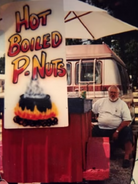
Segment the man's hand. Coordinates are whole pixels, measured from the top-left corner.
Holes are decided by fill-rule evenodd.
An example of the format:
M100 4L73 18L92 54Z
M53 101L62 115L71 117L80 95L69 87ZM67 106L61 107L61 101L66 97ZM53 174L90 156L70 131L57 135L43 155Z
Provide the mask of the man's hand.
M124 126L129 126L131 122L132 121L122 121L120 125L119 124L119 128L118 126L112 137L113 140L117 140L118 139L118 135L122 128L126 127Z
M118 138L118 132L115 131L112 138L114 139L112 140L117 140Z

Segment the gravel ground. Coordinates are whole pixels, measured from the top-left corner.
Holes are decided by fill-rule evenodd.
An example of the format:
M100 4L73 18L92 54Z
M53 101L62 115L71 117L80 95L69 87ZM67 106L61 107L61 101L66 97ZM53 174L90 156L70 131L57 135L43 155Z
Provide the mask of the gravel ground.
M110 163L110 178L103 183L108 184L129 184L131 183L131 179L133 167L134 158L131 158L131 167L129 168L122 168L122 165L124 153L120 150L119 149L120 153L118 154L117 155L117 156L115 160L111 160Z

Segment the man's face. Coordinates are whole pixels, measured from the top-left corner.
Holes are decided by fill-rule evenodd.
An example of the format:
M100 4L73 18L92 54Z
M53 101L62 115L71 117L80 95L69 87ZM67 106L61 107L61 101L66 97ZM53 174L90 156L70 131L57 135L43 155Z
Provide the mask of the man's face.
M119 97L119 93L117 89L113 88L111 88L109 92L108 90L109 96L110 101L114 102L117 101L118 97Z

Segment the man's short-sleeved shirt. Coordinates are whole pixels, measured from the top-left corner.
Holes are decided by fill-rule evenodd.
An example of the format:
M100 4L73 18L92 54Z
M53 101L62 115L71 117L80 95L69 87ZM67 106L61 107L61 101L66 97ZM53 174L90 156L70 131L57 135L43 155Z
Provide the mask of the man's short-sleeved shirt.
M92 110L95 114L99 114L98 119L98 124L100 128L107 129L113 129L118 127L122 121L131 121L131 117L129 109L127 105L123 100L119 99L115 102L112 102L108 99L110 98L103 98L98 100L93 104L92 109Z

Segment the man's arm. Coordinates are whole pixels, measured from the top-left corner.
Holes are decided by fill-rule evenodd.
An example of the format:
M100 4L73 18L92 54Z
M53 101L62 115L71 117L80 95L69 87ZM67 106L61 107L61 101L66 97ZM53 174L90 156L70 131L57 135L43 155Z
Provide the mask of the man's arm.
M122 121L121 123L116 130L113 135L113 139L115 139L115 141L118 137L118 135L122 128L123 129L125 127L130 125L131 121Z
M116 130L116 131L120 132L119 131L125 127L130 125L131 123L131 121L122 121L121 123Z
M92 122L97 122L98 120L97 121L98 115L99 114L95 114L92 110Z
M122 106L123 104L122 109L123 109L122 112L122 121L120 125L118 127L116 131L118 131L118 132L125 127L130 125L131 123L131 118L130 111L126 103L123 101L122 104L123 102Z

